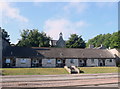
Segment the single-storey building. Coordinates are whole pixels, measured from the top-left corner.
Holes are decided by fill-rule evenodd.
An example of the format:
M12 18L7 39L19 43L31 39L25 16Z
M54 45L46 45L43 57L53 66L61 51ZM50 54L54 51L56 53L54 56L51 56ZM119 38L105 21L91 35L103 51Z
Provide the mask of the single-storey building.
M12 46L10 47L6 47L6 49L3 53L3 58L2 63L3 61L3 67L36 67L54 67L75 66L79 67L84 66L88 67L90 66L94 67L95 66L116 66L116 55L111 52L110 50L106 49L89 49L71 48L61 48L43 47L24 47Z
M63 39L62 33L60 33L59 38L59 40L55 41L55 40L53 41L52 39L51 44L52 47L25 47L13 46L7 45L10 43L5 41L7 40L3 39L2 40L2 45L3 47L1 48L2 52L2 67L17 67L15 68L24 67L29 67L27 68L36 67L62 67L66 66L70 67L71 66L82 67L82 66L86 67L93 66L91 67L98 66L116 66L117 62L118 63L120 57L119 53L117 56L118 50L114 49L104 49L104 47L102 46L99 48L95 48L92 46L90 46L90 48L83 49L77 48L65 48L65 42Z

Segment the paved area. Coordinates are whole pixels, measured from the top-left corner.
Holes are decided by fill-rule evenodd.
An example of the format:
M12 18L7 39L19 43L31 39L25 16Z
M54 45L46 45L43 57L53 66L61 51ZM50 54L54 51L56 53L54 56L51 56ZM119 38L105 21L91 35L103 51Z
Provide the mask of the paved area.
M63 87L48 87L50 88L44 87L38 87L30 88L32 87L27 88L23 87L25 88L12 87L4 87L1 89L120 89L117 87L85 87L71 86L65 86Z
M89 87L117 87L118 86L117 82L116 84L104 84L96 85L86 86Z
M50 81L61 80L72 80L87 79L93 79L108 78L118 78L118 74L116 73L105 73L103 74L74 74L60 75L23 75L9 76L1 76L2 80L2 82L25 82L30 81L28 82L33 81L47 81L50 80L48 81L52 80Z
M72 74L64 75L25 75L21 76L23 75L15 76L5 76L1 77L2 79L2 83L1 81L2 87L30 87L34 88L35 87L62 87L69 86L73 87L71 86L80 87L118 87L118 74L116 73L106 73L104 74L74 74L70 75Z

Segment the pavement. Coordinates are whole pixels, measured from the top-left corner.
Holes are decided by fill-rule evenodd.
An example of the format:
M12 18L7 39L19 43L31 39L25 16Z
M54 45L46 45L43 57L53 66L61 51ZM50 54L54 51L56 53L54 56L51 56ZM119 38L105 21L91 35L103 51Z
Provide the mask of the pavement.
M32 88L39 87L43 88L58 87L56 88L62 87L73 86L77 88L80 87L118 87L118 73L105 73L101 74L75 74L59 75L25 75L9 76L1 76L2 80L1 85L2 83L2 87L17 87L22 88L22 87L26 88L30 87Z

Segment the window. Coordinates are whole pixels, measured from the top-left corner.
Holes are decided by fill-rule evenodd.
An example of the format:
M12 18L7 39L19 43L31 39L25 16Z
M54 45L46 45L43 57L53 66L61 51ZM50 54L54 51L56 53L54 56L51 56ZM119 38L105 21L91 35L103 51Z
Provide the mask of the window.
M60 58L58 61L57 59L57 63L61 63L61 62Z
M47 63L51 63L51 59L49 59L48 58Z
M39 60L35 59L34 58L33 63L38 63L38 61Z
M25 59L21 59L21 63L26 63L27 60Z
M6 63L10 63L10 59L6 59Z
M74 59L70 59L70 63L74 64Z
M91 59L91 63L94 63L96 61L93 59Z
M79 60L80 63L82 63L82 60Z
M36 61L37 60L34 60L34 64Z

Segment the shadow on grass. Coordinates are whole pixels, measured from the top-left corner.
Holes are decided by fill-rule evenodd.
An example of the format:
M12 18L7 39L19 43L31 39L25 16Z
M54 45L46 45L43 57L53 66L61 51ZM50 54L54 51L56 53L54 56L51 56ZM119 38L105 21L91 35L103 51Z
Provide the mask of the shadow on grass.
M80 73L84 73L84 71L80 70Z

